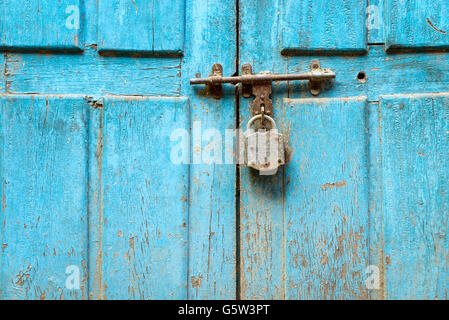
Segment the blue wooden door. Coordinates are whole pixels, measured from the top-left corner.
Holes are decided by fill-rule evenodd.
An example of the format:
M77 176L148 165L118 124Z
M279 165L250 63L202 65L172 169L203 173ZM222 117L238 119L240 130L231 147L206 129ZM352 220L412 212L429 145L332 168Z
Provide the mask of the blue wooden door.
M0 299L401 299L405 298L446 299L449 291L449 241L448 237L449 191L449 25L447 1L401 0L251 0L239 1L203 0L61 0L54 3L44 0L0 0L0 177L1 199L0 224ZM245 125L250 116L250 102L230 86L224 86L222 99L215 99L205 90L196 90L189 85L189 78L209 74L213 63L222 63L225 75L236 74L244 63L250 63L255 72L290 73L306 71L313 58L337 72L336 82L327 84L318 97L312 96L305 82L281 83L273 86L274 117L294 150L292 161L274 176L259 176L256 172L221 160L208 162L201 156L210 152L214 134ZM179 163L172 162L172 146L186 137L188 150ZM211 129L209 137L194 134Z
M245 168L241 169L240 216L240 290L242 298L285 299L447 299L449 290L449 238L448 234L449 200L449 98L448 75L449 19L446 13L449 8L448 1L400 0L371 1L359 0L296 0L264 1L240 1L240 37L239 64L250 63L255 71L269 71L273 73L295 73L307 71L311 60L319 59L323 68L332 68L338 74L334 83L326 85L318 97L311 96L306 82L274 85L273 96L275 118L288 136L294 153L291 163L274 177L259 176ZM248 101L243 99L239 105L242 124L250 118Z
M202 127L223 130L234 127L235 97L231 94L218 101L193 91L188 84L189 77L198 73L208 75L211 65L219 59L228 71L236 68L236 3L218 1L150 0L0 0L0 7L0 111L1 230L0 235L0 299L145 299L234 298L236 290L235 227L235 166L194 166L170 161L171 136L177 129L189 133L192 121L201 121Z

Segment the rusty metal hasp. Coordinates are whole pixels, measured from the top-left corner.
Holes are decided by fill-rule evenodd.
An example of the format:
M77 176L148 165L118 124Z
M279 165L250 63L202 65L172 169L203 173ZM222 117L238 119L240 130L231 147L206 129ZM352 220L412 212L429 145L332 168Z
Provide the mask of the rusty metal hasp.
M262 72L258 74L253 74L251 65L247 64L242 66L242 76L223 77L223 70L221 64L214 64L211 75L207 78L195 78L190 80L190 85L206 84L208 92L218 99L222 97L222 84L227 83L234 84L241 84L242 94L246 99L254 95L254 100L252 104L252 117L248 123L247 129L244 135L243 148L245 164L249 167L259 170L261 175L271 175L275 174L280 166L288 163L291 157L291 150L287 141L282 134L278 133L275 121L272 117L272 101L270 98L272 91L272 82L277 81L282 81L305 80L309 81L311 94L317 96L320 92L324 81L333 79L337 76L334 71L327 69L321 69L319 60L313 60L310 65L310 72L299 74L272 74L268 72ZM268 132L265 125L266 121L270 123ZM256 132L253 126L257 128Z
M304 80L309 81L311 93L316 96L320 93L322 87L322 83L327 80L335 79L336 75L335 72L329 69L321 69L320 60L313 60L310 64L310 68L309 72L294 74L272 74L268 72L262 72L258 74L253 74L251 65L247 64L242 66L242 76L223 77L223 69L221 65L217 63L213 65L211 75L207 78L194 78L190 79L190 85L206 84L209 88L216 98L221 98L221 85L227 83L234 84L242 84L242 93L245 98L249 98L252 92L258 101L258 97L263 100L269 98L266 94L271 94L271 82ZM261 98L262 94L265 98ZM261 89L262 86L266 88Z

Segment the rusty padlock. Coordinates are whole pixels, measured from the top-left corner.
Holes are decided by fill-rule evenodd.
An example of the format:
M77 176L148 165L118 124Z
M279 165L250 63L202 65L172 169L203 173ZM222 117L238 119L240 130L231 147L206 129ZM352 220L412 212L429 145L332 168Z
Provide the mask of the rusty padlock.
M284 136L278 132L274 119L267 115L259 114L250 119L247 125L247 128L244 134L245 165L260 171L260 175L274 175L280 166L286 164L286 148ZM260 119L260 128L256 132L252 127L256 120ZM268 131L264 125L264 123L267 119L270 124L270 127Z

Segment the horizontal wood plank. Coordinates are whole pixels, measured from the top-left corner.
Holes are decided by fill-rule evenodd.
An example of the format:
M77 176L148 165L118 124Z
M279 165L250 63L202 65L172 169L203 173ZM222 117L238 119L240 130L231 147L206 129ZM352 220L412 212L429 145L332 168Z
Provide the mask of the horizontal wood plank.
M109 94L126 95L166 95L176 96L180 95L180 58L154 57L108 57L101 56L93 49L87 49L84 55L71 55L63 54L53 55L31 54L22 55L9 53L7 56L6 69L2 71L7 83L7 92L12 93L37 93L103 95Z
M377 101L380 95L387 94L392 94L438 92L446 92L449 79L449 53L414 53L386 54L382 46L371 46L367 56L329 56L289 57L282 63L288 66L288 73L306 72L312 59L320 59L322 68L329 68L337 72L335 81L326 83L319 97L338 97L367 96L369 101ZM281 92L288 93L293 98L306 98L311 97L308 82L295 81L288 84L284 83L276 84L276 88ZM360 72L366 73L363 82L357 78ZM280 72L281 68L277 68L276 72Z

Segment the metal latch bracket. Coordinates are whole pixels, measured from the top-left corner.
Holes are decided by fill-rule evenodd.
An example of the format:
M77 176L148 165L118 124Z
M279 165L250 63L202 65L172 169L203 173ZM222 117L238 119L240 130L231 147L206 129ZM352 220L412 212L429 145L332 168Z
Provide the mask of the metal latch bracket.
M242 67L242 76L223 77L223 69L221 65L217 63L213 65L211 75L207 78L194 78L190 80L190 85L206 84L206 89L211 95L217 99L222 98L222 83L241 84L242 93L243 97L248 98L254 95L254 101L252 107L252 114L255 115L261 114L272 115L272 101L270 97L272 90L272 82L281 81L308 80L311 94L315 96L319 95L323 87L324 81L336 78L335 72L329 69L321 69L320 60L312 60L309 67L309 72L298 74L272 74L268 72L262 72L258 74L253 74L251 65L245 63Z

